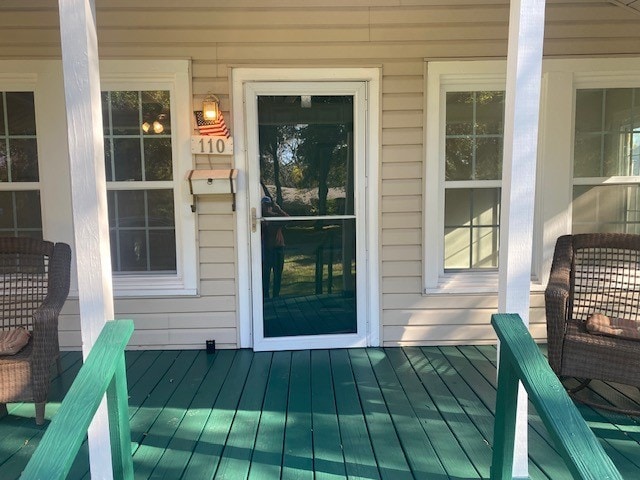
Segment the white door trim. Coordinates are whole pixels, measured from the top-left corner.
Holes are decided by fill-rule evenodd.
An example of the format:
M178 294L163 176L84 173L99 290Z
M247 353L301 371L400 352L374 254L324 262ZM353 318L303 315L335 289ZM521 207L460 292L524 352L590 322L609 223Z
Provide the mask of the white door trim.
M380 277L379 254L379 179L380 123L379 119L380 103L380 69L376 68L234 68L231 73L232 85L232 107L234 142L234 163L239 172L236 221L237 234L238 288L238 340L241 348L250 348L254 347L252 320L251 262L250 251L251 230L249 210L249 196L247 177L249 163L247 143L247 123L244 101L245 83L252 82L287 81L291 82L344 81L366 82L367 90L365 157L365 190L366 214L364 221L366 232L365 246L367 257L368 271L365 288L365 311L358 313L365 316L367 325L365 343L369 346L378 346L380 342Z

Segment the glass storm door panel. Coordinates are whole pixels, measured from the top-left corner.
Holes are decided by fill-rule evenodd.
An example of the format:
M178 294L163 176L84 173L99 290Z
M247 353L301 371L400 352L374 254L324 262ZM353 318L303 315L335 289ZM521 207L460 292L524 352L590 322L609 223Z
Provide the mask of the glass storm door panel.
M254 316L260 319L259 326L254 324L255 342L264 342L264 349L325 348L353 344L363 336L358 307L358 280L361 266L358 254L357 176L356 157L357 144L355 123L358 95L323 92L305 94L289 91L285 93L257 93L254 98L257 111L257 140L255 177L250 188L257 225L252 243L253 280L254 296Z

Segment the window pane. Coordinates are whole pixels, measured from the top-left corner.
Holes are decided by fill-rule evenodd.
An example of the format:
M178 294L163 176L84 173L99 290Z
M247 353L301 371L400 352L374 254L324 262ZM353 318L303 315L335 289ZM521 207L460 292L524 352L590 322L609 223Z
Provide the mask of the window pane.
M140 142L139 138L115 138L113 141L113 146L115 170L115 181L129 181L142 180L142 158Z
M446 135L472 135L474 132L474 97L473 92L448 92L446 96Z
M8 135L30 135L32 136L36 134L34 98L33 92L6 92L6 102L8 122Z
M445 175L445 180L468 180L472 179L473 146L473 140L468 137L466 138L447 138L445 146L445 156L446 160Z
M604 232L639 233L640 219L640 187L636 185L602 185L600 186L574 186L573 197L573 222L572 229L573 233Z
M40 196L39 191L2 191L0 194L0 234L14 236L26 236L42 238L42 230L40 200Z
M42 230L40 200L39 191L15 191L16 225L18 230L29 229Z
M165 231L149 231L150 268L151 271L176 271L176 251L175 230L167 230Z
M577 90L576 96L575 140L574 157L574 177L600 177L640 175L640 168L635 137L640 131L640 108L637 100L640 95L640 88L621 88L619 89Z
M11 182L39 182L34 99L34 92L0 92L0 188L0 235L23 236L42 238L42 228L40 194L39 190L17 191L11 190Z
M503 132L504 92L477 92L476 123L476 134L498 135L502 136Z
M144 230L128 230L124 231L120 231L117 236L118 248L119 257L113 250L114 245L112 243L112 255L118 261L114 267L114 271L119 272L135 272L148 271L146 234Z
M470 246L470 228L445 228L444 251L444 261L445 269L466 269L470 268L470 261L471 257Z
M144 138L144 145L145 173L145 179L149 181L160 180L171 180L173 176L172 173L172 155L171 142L169 138Z
M472 244L473 251L471 268L497 268L498 264L498 227L482 227L472 229L473 239L472 237L473 246Z
M471 212L470 208L471 202L471 189L445 189L445 226L471 226Z
M141 127L139 105L139 97L138 92L132 91L111 91L110 96L112 131L113 135L139 135Z
M604 90L588 90L584 89L576 91L576 107L575 126L576 132L587 132L585 133L599 132L602 130L603 120L602 111Z
M173 188L149 189L146 182L173 181L170 97L170 91L149 91L119 91L103 92L103 116L110 122L110 126L105 128L105 164L107 181L126 181L131 183L127 190L108 189L110 235L114 272L168 272L175 273L177 268L174 193Z
M353 96L310 96L308 103L299 96L258 96L260 169L263 186L273 198L289 215L302 216L334 215L343 214L352 215L354 211L353 156Z
M476 160L476 174L475 178L484 180L495 179L499 180L502 176L501 165L502 167L502 156L503 138L481 138L477 140Z
M108 191L108 198L112 260L114 272L176 272L176 254L174 198L172 189L160 189L158 190L132 190Z
M11 181L18 182L37 182L39 178L38 170L37 143L35 138L31 139L24 139L10 139L10 166Z
M504 93L500 91L475 91L473 92L447 92L446 98L445 153L445 180L455 180L500 179L501 173L504 113Z
M134 190L132 191L120 191L112 192L115 196L117 208L117 218L116 220L118 227L145 227L146 223L145 212L145 192L141 190Z
M445 189L445 237L444 241L445 263L445 269L469 269L496 268L498 263L499 222L500 216L500 188L477 188L473 189Z
M149 216L148 220L149 226L156 227L168 227L173 228L175 215L174 208L173 190L167 189L163 189L161 190L153 190L147 191L148 199L148 206Z
M264 221L261 226L264 237L262 266L264 321L264 336L271 337L325 334L352 333L357 332L356 303L356 290L355 219L347 220L321 221L312 220L288 222L284 230L274 222ZM284 236L284 247L268 240L275 239L277 231Z
M595 134L591 133L578 133L577 131L575 140L574 153L575 162L574 163L574 177L597 177L601 176L600 165L602 142L602 137L599 133Z
M145 121L150 126L145 133L149 135L158 134L171 135L170 96L168 91L141 91L143 126Z

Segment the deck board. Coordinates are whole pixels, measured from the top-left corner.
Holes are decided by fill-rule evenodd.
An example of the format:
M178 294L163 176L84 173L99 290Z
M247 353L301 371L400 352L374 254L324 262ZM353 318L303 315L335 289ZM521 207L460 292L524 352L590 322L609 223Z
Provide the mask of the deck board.
M385 353L398 377L408 400L420 421L420 426L429 439L438 460L442 465L446 475L452 478L479 478L479 474L464 451L447 423L440 413L429 393L429 382L425 385L419 377L415 369L415 365L410 362L407 356L409 352L394 348L387 348ZM428 364L425 357L413 359L419 366ZM425 454L431 453L425 449Z
M340 427L338 421L335 400L335 392L331 370L330 356L328 350L317 350L311 352L312 421L313 428L314 468L316 480L334 480L347 479L343 453L340 441Z
M228 435L243 391L253 358L253 353L247 350L238 350L236 355L219 393L210 415L184 472L183 478L213 478L224 450Z
M332 371L334 382L336 406L345 460L345 466L348 478L353 479L379 479L380 475L374 455L361 405L359 400L348 352L344 350L332 350L330 354Z
M406 472L410 471L399 439L376 378L369 358L365 350L358 349L349 351L355 379L369 434L379 468L382 479L387 480L406 478Z
M459 377L447 362L443 361L442 357L436 349L431 350L428 356L424 355L424 351L418 348L407 349L407 356L418 373L423 384L427 385L428 390L440 414L455 437L456 441L464 451L466 456L471 462L478 473L483 478L487 478L489 474L489 462L492 452L484 437L475 424L472 418L468 416L459 400L451 391L446 380L459 381ZM446 462L455 460L447 458Z
M265 478L279 478L281 474L287 404L291 363L291 352L275 352L272 358L261 415L256 437L248 478L252 480L259 480Z
M490 464L496 375L496 349L492 346L465 346L457 347L418 347L254 353L248 350L220 350L213 356L201 351L137 351L126 353L134 468L137 479L278 479L463 479L488 478ZM625 478L640 478L640 418L596 409L581 404L577 406ZM9 415L0 420L0 479L17 479L47 427L35 426L33 404L9 404ZM534 409L529 410L530 477L535 480L571 478ZM57 411L60 401L81 366L79 351L62 354L62 375L53 378L46 419ZM584 393L605 402L627 407L640 405L640 393L634 388L593 382ZM71 470L70 479L89 478L86 441Z
M420 419L408 399L409 395L404 389L387 356L387 352L379 349L367 349L369 357L386 405L389 411L407 461L413 474L419 478L439 479L446 478L446 473L430 440L420 423ZM424 389L421 397L423 400L425 396Z
M311 402L310 351L296 351L292 353L291 370L285 430L282 473L283 477L296 480L313 479L313 452Z

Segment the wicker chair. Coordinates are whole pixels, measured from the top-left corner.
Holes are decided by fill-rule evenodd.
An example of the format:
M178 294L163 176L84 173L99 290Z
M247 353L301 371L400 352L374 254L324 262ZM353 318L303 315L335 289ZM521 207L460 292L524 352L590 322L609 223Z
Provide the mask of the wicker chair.
M624 234L577 234L560 237L556 244L549 282L545 292L549 363L558 376L585 379L584 385L593 379L640 386L640 340L637 327L640 327L640 235ZM621 334L622 329L609 328L610 332L603 334L594 333L592 326L594 317L602 317L615 322L624 322L632 335Z
M36 423L40 425L44 422L45 405L49 389L51 366L59 357L58 326L58 315L69 293L71 251L69 245L22 237L0 237L0 256L1 308L0 329L7 330L22 326L31 332L29 343L14 356L0 356L0 416L7 414L6 403L23 401L35 403Z

